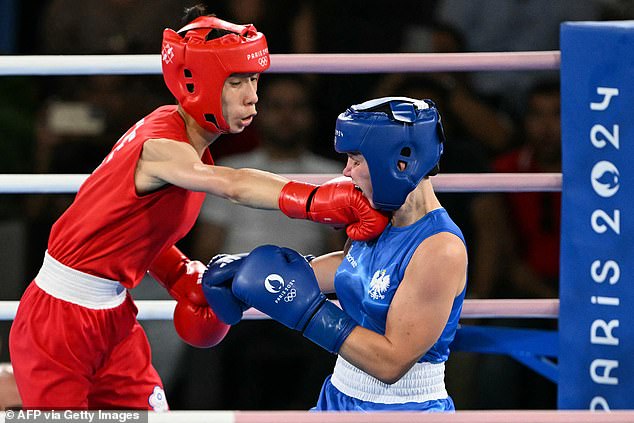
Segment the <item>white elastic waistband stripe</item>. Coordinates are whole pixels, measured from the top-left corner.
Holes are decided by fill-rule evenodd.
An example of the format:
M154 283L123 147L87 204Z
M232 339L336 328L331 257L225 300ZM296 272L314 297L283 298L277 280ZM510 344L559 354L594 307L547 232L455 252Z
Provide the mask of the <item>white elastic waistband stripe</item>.
M423 402L433 400L444 399L448 397L444 382L444 363L416 363L399 381L390 385L386 384L357 368L339 356L331 379L332 384L341 392L346 395L364 401L387 404L397 404L409 402Z
M36 285L53 297L91 309L108 309L116 307L123 303L126 297L126 290L119 282L87 274L68 267L57 261L46 252L44 258L43 264L35 279Z

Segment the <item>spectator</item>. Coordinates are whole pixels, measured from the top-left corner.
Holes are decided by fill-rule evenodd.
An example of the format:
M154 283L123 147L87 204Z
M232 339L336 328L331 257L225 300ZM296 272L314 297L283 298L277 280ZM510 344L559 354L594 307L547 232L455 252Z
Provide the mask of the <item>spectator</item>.
M593 1L575 2L573 8L569 0L542 0L520 1L494 0L468 1L456 0L438 0L435 16L436 20L448 23L459 29L465 35L467 51L474 52L539 51L559 50L559 27L562 22L567 21L600 19L598 2ZM474 87L481 94L494 101L502 108L510 110L516 115L520 115L522 106L525 102L527 90L537 79L556 76L556 71L538 73L534 71L518 71L514 72L479 72L474 77Z
M506 261L509 266L508 273L514 295L529 298L557 298L558 293L560 219L560 208L561 196L559 192L510 193L504 196L508 212L508 231L504 231L509 237L505 251L510 251L513 259ZM523 129L524 141L518 148L498 158L493 165L496 172L561 172L561 138L559 82L549 82L537 83L529 92L526 112L523 121Z
M17 408L21 408L21 399L16 385L12 367L10 363L2 362L0 365L0 411L4 411L8 409Z
M130 0L113 0L76 2L72 0L52 0L43 10L41 28L45 28L39 35L40 47L37 52L41 54L154 54L161 48L155 34L161 34L164 28L178 25L173 16L181 16L186 6L191 6L190 2L182 1L162 0L150 2L141 2ZM117 139L121 132L135 124L136 119L128 112L131 104L138 114L147 114L160 105L172 102L172 98L164 86L160 75L137 76L117 75L95 75L83 77L65 77L45 78L44 95L48 101L44 102L45 107L58 101L78 103L100 115L103 120L103 127L89 137L91 141L111 147L113 139Z
M291 0L275 0L275 9L262 0L233 0L220 3L218 13L236 22L243 23L258 22L258 27L266 35L271 53L279 54L300 53L313 53L315 49L315 32L312 2L299 2ZM229 135L227 142L215 144L211 149L216 161L231 155L247 153L259 147L259 138L255 127L248 127L242 133Z
M328 355L315 346L307 344L298 334L279 327L272 322L249 322L233 327L225 341L211 350L187 349L179 372L186 376L177 382L177 406L186 409L214 408L271 409L307 409L315 399L310 387L316 390L334 362ZM339 174L344 165L321 157L307 150L314 135L315 120L311 104L310 88L302 78L286 75L265 75L261 85L258 117L254 123L260 140L260 147L250 152L225 158L219 165L253 167L278 173L328 173ZM194 231L193 256L209 257L220 252L232 253L249 251L261 244L273 243L290 247L307 254L319 254L342 247L344 240L342 233L322 226L277 216L275 212L249 209L207 196ZM260 387L272 384L272 380L293 395L278 396L277 391L261 392ZM225 385L232 388L211 391L203 386ZM282 366L287 369L282 375L274 371ZM243 348L246 344L257 345L257 348ZM312 362L308 368L300 363Z
M277 173L320 173L339 174L344 165L321 157L309 151L314 133L315 122L308 87L302 79L289 76L270 76L265 76L261 86L260 107L255 125L262 146L248 153L229 157L218 163L231 167L253 167ZM333 247L340 247L343 240L340 234L329 228L298 220L289 221L278 213L245 208L207 197L198 219L193 256L210 256L221 251L235 253L250 250L263 243L277 243L291 247L307 254L319 254Z
M491 297L506 298L558 298L560 225L560 208L561 194L557 192L526 192L492 196L497 206L490 208L489 219L496 228L493 250L498 264L492 275ZM530 89L521 128L521 145L496 160L492 167L498 172L561 172L560 105L559 85L557 81L538 82ZM477 388L479 408L540 409L556 409L556 385L524 366L506 357L494 357L484 355L477 366L479 372L496 381L495 387L484 382L484 378L479 378ZM556 329L556 321L547 320L529 321L498 321L496 325L517 326L528 325L532 328ZM517 380L524 381L518 385Z
M257 22L259 27L266 34L271 53L310 53L315 51L315 32L313 20L314 15L312 2L299 2L291 0L276 0L274 8L263 0L232 0L224 2L225 7L221 6L223 16L227 16L234 21L242 23Z
M425 75L412 75L395 79L390 76L385 77L389 83L379 85L376 96L390 95L434 99L439 109L443 111L443 119L447 140L447 147L440 161L441 173L481 173L490 171L489 159L479 144L460 124L460 118L451 106L451 94L438 79ZM488 211L491 207L488 195L476 193L438 193L439 200L451 213L455 221L462 229L471 251L471 257L469 269L470 291L469 295L473 297L487 297L489 290L489 278L495 257L490 250L492 243L490 239L495 232L489 222Z
M443 113L442 117L446 138L446 147L440 162L440 169L443 174L458 173L478 173L490 171L489 159L478 141L471 137L460 123L460 118L451 104L451 94L441 79L428 75L393 76L388 74L385 78L389 83L379 85L379 95L392 95L419 98L432 98ZM438 198L462 230L469 247L469 287L468 298L488 298L491 291L491 279L495 273L495 263L498 259L493 250L496 245L493 238L498 230L490 218L495 206L490 195L479 193L436 193ZM474 393L476 379L480 377L477 366L477 357L470 353L456 352L458 359L449 360L446 367L447 383L458 408L479 408Z
M475 90L472 81L473 74L464 72L438 72L425 74L430 78L435 79L443 88L445 103L444 110L450 111L455 119L454 126L454 131L468 138L482 146L489 157L493 157L509 147L514 128L511 116L498 108ZM403 52L427 53L460 53L466 51L466 41L463 33L457 28L449 24L437 22L427 25L409 25L402 49ZM393 74L390 79L398 80L405 77L401 74Z
M344 2L335 0L309 1L312 8L312 19L315 30L314 52L332 54L398 53L398 46L403 45L404 29L411 23L427 23L431 21L437 0L430 0L423 2L415 0L405 0L398 3L398 7L388 1L380 0L349 0ZM315 98L319 122L332 122L348 105L371 98L374 94L367 89L376 86L383 75L370 73L357 73L353 75L319 75L317 79L319 96ZM323 142L318 153L333 159L339 158L329 145ZM315 129L319 132L319 139L328 139L332 137L331 128L325 124Z

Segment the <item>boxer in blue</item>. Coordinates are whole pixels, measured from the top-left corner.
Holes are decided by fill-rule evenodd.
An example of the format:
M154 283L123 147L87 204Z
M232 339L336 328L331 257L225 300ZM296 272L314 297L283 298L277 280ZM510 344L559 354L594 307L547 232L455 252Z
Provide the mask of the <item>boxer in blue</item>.
M390 223L376 239L369 241L349 241L343 250L309 260L293 250L269 245L258 247L247 255L215 257L203 278L203 289L207 299L220 318L229 324L238 323L245 309L251 306L293 329L301 331L307 338L338 356L334 371L324 382L315 410L393 410L454 411L453 403L444 386L444 363L449 357L449 345L454 337L466 290L467 276L467 253L463 235L436 198L429 176L436 174L443 149L444 136L439 114L432 101L390 96L353 106L338 117L335 133L335 149L349 156L343 174L354 182L375 207L390 214ZM336 292L342 308L328 300L324 293Z

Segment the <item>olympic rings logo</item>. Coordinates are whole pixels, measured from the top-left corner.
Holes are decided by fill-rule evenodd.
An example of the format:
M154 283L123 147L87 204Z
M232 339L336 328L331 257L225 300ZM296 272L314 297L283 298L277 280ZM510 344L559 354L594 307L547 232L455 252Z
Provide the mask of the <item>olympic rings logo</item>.
M268 64L268 57L266 56L258 59L258 62L261 67L266 67Z
M297 296L295 287L294 289L293 287L284 298L284 301L288 303L293 301L296 296Z

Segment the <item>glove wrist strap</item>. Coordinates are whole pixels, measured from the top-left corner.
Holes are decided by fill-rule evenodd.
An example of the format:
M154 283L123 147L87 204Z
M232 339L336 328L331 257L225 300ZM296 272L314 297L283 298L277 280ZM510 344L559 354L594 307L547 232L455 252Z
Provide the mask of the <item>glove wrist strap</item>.
M164 287L173 298L175 298L179 295L173 291L173 286L186 272L189 260L176 246L172 246L161 252L155 259L150 266L149 273L160 285Z
M345 340L357 324L350 316L332 302L327 299L317 311L308 324L303 332L304 336L328 351L336 354Z
M307 219L311 201L318 187L318 186L301 182L294 181L290 181L283 187L278 200L278 206L283 213L289 217L300 219Z

